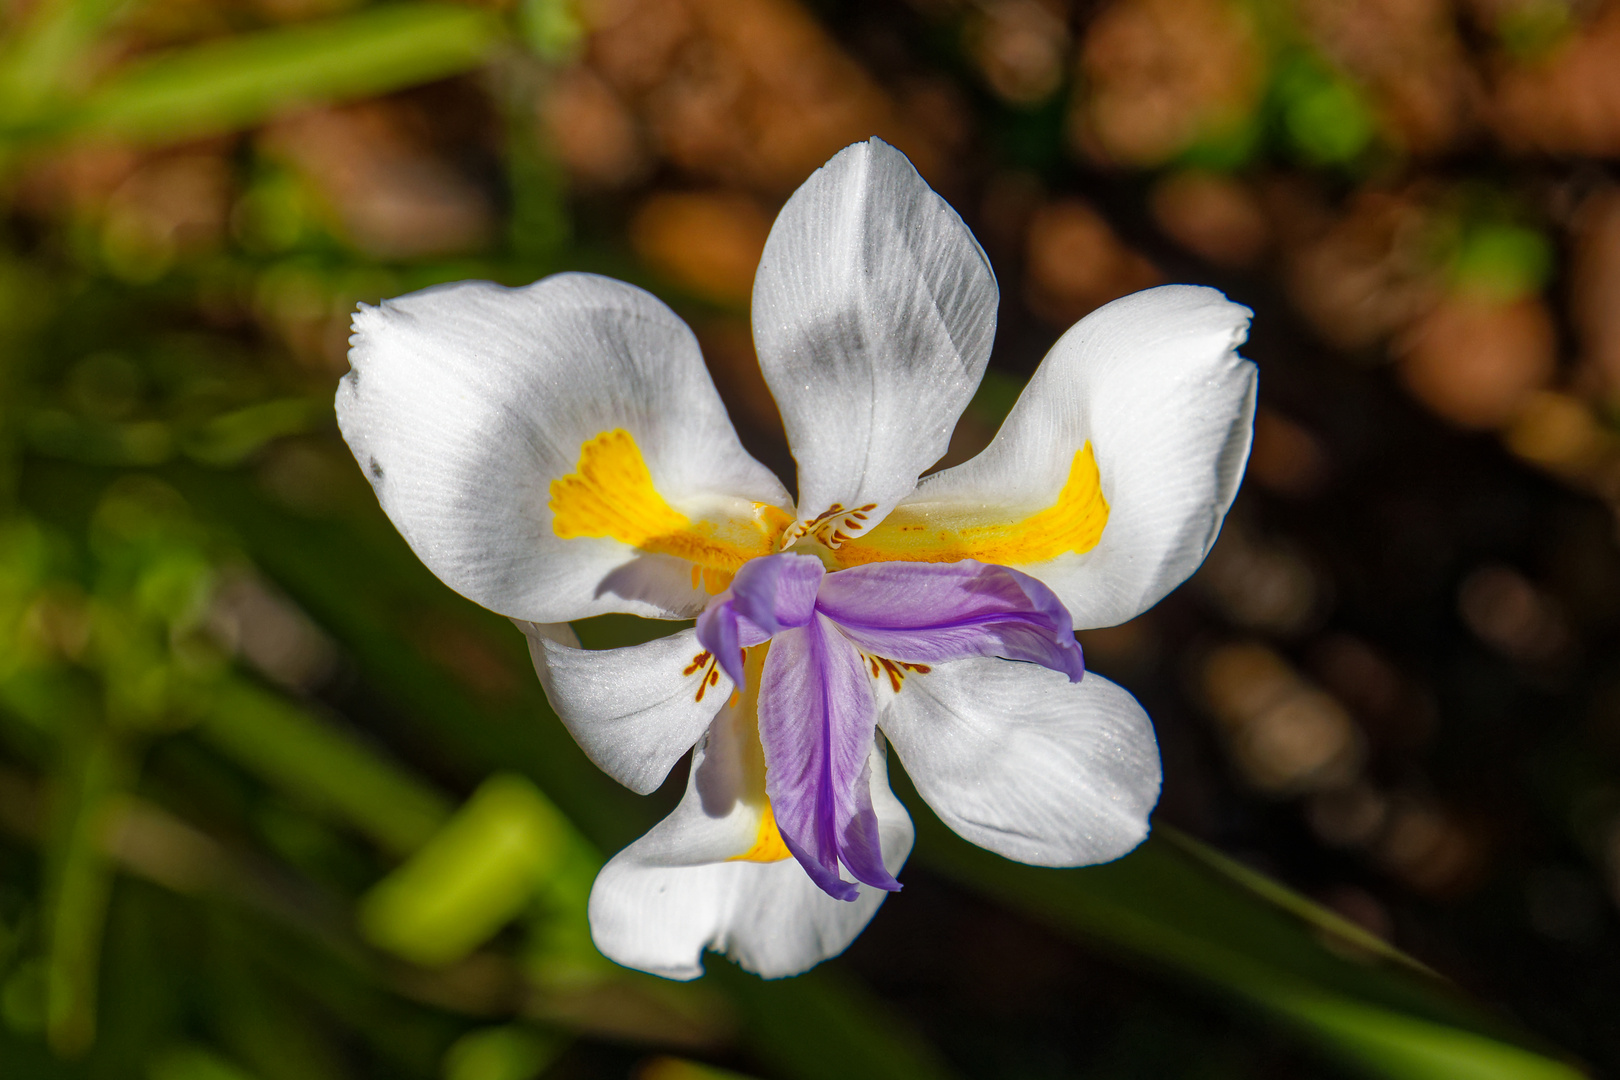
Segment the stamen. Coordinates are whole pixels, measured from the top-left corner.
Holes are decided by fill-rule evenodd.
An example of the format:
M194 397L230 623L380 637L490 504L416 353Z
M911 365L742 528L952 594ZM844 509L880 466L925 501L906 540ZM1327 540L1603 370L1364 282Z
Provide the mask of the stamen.
M824 547L835 548L853 538L868 518L870 512L876 509L877 504L869 503L853 510L848 510L840 503L832 503L828 508L814 518L798 522L785 534L782 546L784 550L802 536L813 535ZM837 527L841 523L843 527L853 531L846 533Z
M891 660L870 654L862 653L870 665L871 676L875 679L880 679L886 674L892 689L896 694L901 691L907 671L919 674L926 674L932 671L930 665Z
M690 676L701 672L700 680L694 696L695 701L702 702L708 689L717 684L719 679L718 663L709 651L705 651L696 655L691 662L682 672L683 676Z

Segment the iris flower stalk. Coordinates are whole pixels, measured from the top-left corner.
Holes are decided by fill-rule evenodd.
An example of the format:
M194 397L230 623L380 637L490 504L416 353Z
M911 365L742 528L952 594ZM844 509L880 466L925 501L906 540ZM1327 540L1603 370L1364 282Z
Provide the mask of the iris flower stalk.
M1250 445L1257 373L1238 353L1251 313L1210 288L1168 285L1116 300L1078 322L1052 348L989 447L967 463L929 475L986 369L999 295L987 257L962 221L894 148L874 139L842 150L790 198L772 228L754 284L753 339L797 464L798 500L741 446L686 324L646 291L601 276L565 272L516 290L481 281L438 286L359 310L336 406L341 429L388 515L421 560L456 592L517 622L554 709L592 762L635 791L649 794L690 751L687 791L670 816L609 861L595 881L588 910L597 947L616 962L676 979L697 977L707 947L768 978L798 973L847 948L890 891L914 841L912 823L887 782L891 746L925 801L958 834L1009 859L1052 867L1114 860L1146 837L1162 774L1152 726L1124 689L1085 670L1074 628L1114 626L1150 608L1202 563L1235 494ZM697 624L641 646L584 651L567 623L610 611Z

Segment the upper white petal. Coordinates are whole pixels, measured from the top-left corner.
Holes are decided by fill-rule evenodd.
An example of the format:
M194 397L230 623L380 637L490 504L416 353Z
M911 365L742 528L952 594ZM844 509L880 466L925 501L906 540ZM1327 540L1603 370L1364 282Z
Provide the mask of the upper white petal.
M1067 477L1074 455L1088 440L1092 443L1109 516L1099 544L1089 552L1017 567L1043 581L1064 601L1079 629L1125 622L1155 604L1199 566L1213 544L1242 476L1251 443L1257 378L1256 366L1238 355L1252 312L1208 287L1168 285L1120 298L1088 315L1063 335L1045 358L990 446L971 461L927 478L907 502L950 501L1029 508L1052 504Z
M800 517L810 519L835 502L849 508L876 503L873 522L913 487L918 476L943 455L956 421L980 381L993 340L998 292L988 260L958 214L927 186L903 154L877 139L845 148L804 183L786 204L772 228L754 283L753 330L762 369L779 406L798 467Z
M1127 853L1145 838L1160 789L1161 771L1155 736L1144 710L1127 691L1090 672L1077 684L1061 674L1036 665L991 658L975 658L936 666L930 673L907 675L901 691L891 696L878 721L923 798L949 827L970 841L1012 859L1042 866L1077 866L1105 862Z
M705 948L726 954L745 969L771 979L798 974L848 948L888 894L861 884L856 901L838 901L819 889L794 858L766 863L729 860L752 844L758 825L759 811L725 791L733 772L709 755L732 753L712 739L695 753L688 789L679 806L654 829L610 860L595 880L588 905L592 936L602 953L620 964L674 979L694 979L703 973L701 957ZM897 875L909 854L914 836L910 817L889 789L880 738L872 757L871 790L886 867Z
M658 491L671 503L717 495L791 506L779 481L743 450L707 374L694 336L675 314L644 290L598 276L571 272L513 289L486 282L464 282L431 288L358 311L351 340L351 372L341 381L336 401L339 426L390 518L423 562L451 587L476 602L514 618L549 624L612 611L664 617L690 614L706 597L692 586L689 565L668 556L647 556L609 537L562 540L553 533L549 484L575 470L585 440L619 427L634 436Z
M710 666L693 664L694 658L705 651L691 628L641 645L605 650L584 650L558 641L552 627L519 622L529 641L530 654L551 705L585 753L600 769L641 795L657 790L677 760L695 745L732 692L732 680L719 670L712 685L704 685Z

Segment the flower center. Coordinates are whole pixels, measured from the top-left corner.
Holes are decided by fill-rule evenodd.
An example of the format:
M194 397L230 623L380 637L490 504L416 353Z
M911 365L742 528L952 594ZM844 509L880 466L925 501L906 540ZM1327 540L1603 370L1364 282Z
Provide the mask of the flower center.
M829 574L820 560L797 550L748 562L725 592L713 598L697 622L697 637L708 653L692 661L716 662L741 689L741 701L726 721L754 715L766 773L764 787L780 841L821 889L840 899L853 900L859 891L840 871L873 888L899 888L885 867L869 787L880 705L878 688L899 694L908 675L929 676L933 664L981 655L1036 662L1080 679L1084 667L1067 610L1043 584L1012 569L965 560L953 563L883 562ZM756 844L740 857L777 851L763 823Z

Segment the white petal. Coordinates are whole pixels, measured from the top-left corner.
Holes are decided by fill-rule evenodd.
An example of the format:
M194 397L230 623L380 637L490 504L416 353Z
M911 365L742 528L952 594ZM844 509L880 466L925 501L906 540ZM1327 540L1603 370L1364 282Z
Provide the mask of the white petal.
M1152 726L1140 705L1125 690L1090 672L1078 683L1040 666L990 658L976 658L939 665L926 674L910 673L878 719L919 793L950 828L974 843L1017 861L1046 866L1078 866L1108 861L1127 853L1145 838L1160 789L1161 767Z
M1251 442L1257 377L1255 365L1238 355L1252 312L1209 288L1171 284L1121 298L1088 315L1065 334L1045 358L991 445L971 461L926 479L906 502L1034 508L1051 505L1069 472L1075 453L1091 442L1109 515L1099 543L1090 551L1017 567L1046 583L1066 603L1079 629L1125 622L1155 604L1199 566L1212 545L1241 478Z
M903 154L878 139L846 148L808 179L789 200L773 226L756 277L753 296L753 332L764 375L777 401L798 466L800 519L810 520L836 502L847 510L874 503L867 516L874 521L913 488L916 478L944 454L954 425L981 378L993 340L998 292L987 258L956 212L927 186Z
M608 536L563 540L553 532L549 485L576 469L585 440L621 427L634 437L658 492L673 505L725 496L789 507L780 482L742 450L688 328L663 304L643 290L594 275L561 274L515 290L482 281L439 286L360 310L354 319L349 372L336 394L339 426L390 518L423 562L451 587L474 601L514 618L550 623L614 611L665 617L689 614L707 598L691 581L690 564L667 555L646 555Z
M862 884L856 901L838 901L819 889L792 857L768 863L729 860L750 847L758 832L759 808L737 797L736 740L725 738L723 713L706 745L696 750L687 792L675 811L650 832L610 860L597 877L588 904L593 938L603 954L623 965L678 980L701 976L704 949L725 953L745 969L768 978L796 975L843 951L867 924L888 893ZM889 789L880 738L872 757L871 792L887 869L898 874L910 850L914 836L910 818Z
M657 790L675 763L694 746L733 691L733 682L710 659L691 628L642 645L604 650L585 650L557 641L550 626L519 622L529 641L530 654L551 705L588 757L603 771L641 795Z

